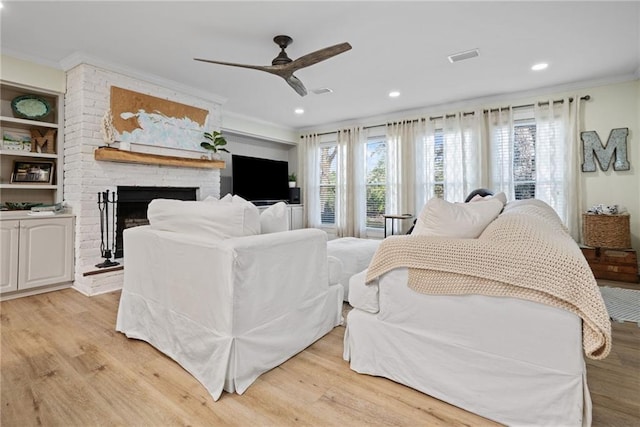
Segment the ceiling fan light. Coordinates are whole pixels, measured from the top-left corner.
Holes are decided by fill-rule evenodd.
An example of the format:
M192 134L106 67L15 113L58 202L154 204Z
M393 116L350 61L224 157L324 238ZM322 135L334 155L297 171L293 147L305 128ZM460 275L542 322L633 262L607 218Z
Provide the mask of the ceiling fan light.
M305 110L301 108L297 108L294 110L295 114L300 115L304 114Z

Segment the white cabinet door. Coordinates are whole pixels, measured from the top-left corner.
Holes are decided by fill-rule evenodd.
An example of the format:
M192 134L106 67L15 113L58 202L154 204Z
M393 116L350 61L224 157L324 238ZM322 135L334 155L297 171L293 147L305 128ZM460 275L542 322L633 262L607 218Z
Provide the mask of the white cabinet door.
M20 221L19 248L19 260L18 289L24 289L65 282L72 280L72 254L73 218L52 218L50 219L26 220Z
M290 219L290 230L301 229L304 227L304 210L303 206L291 206L290 209L291 214Z
M0 292L8 292L17 290L18 280L18 261L19 227L19 221L15 220L9 221L0 221Z

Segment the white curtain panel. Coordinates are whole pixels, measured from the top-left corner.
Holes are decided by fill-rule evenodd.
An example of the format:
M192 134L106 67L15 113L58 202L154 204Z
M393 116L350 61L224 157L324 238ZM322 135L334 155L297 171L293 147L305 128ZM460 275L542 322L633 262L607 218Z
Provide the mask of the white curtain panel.
M417 210L425 204L421 201L417 204L416 193L416 186L423 186L423 180L416 179L418 172L423 173L425 167L418 167L417 157L418 147L424 139L424 119L397 122L386 125L387 145L387 178L386 213L399 214L410 213L417 216ZM408 228L411 222L403 222L402 227ZM407 232L403 228L402 232Z
M510 106L509 108L490 110L485 114L485 139L487 148L489 152L489 169L490 173L489 182L489 188L496 192L503 192L507 195L507 200L511 201L515 199L515 192L513 178L513 147L514 143L513 118L513 110Z
M352 128L339 130L337 139L338 151L336 201L336 236L341 237L366 237L366 214L364 161L366 148L365 144L366 138L361 127Z
M422 133L416 143L415 177L415 204L417 209L416 216L429 199L433 197L435 193L434 189L435 165L435 140L436 124L434 120L426 118L422 129Z
M553 207L569 230L572 237L576 240L580 240L580 213L581 209L579 169L580 157L579 147L578 116L580 105L579 97L575 97L576 102L571 102L567 97L560 102L549 101L535 104L534 111L537 129L536 134L535 154L536 164L536 198L544 201Z
M302 202L305 208L306 214L306 227L321 228L320 207L320 189L319 185L320 181L320 139L318 135L314 133L303 136L302 141L298 148L299 167L298 178L303 180L299 184L302 189Z
M453 202L465 201L466 195L474 189L483 186L484 161L482 117L482 111L477 111L472 113L458 113L444 116L437 119L427 119L416 153L417 162L416 169L416 181L421 184L415 189L416 199L416 205L422 206L435 195L436 173L437 164L441 162L443 170L442 182L444 186L444 199ZM442 158L437 158L436 152L440 143L442 144Z
M453 115L445 115L442 120L444 165L445 200L452 202L462 202L472 190L480 187L481 181L481 157L482 129L480 117L476 114L457 113Z

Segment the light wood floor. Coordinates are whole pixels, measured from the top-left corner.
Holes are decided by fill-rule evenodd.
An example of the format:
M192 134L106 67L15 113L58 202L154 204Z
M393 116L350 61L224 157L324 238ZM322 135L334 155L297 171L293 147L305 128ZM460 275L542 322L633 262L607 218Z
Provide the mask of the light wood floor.
M129 339L114 330L120 292L116 292L88 298L69 289L2 302L0 306L0 369L0 426L58 425L65 426L129 425L135 426L203 425L276 426L297 425L340 426L389 425L404 426L497 425L489 421L389 380L354 373L342 358L344 327L338 327L313 345L280 366L261 376L242 396L224 393L216 403L202 386L178 365L144 342ZM603 361L588 361L588 381L594 405L594 426L637 426L640 421L640 327L631 323L613 323L613 353Z

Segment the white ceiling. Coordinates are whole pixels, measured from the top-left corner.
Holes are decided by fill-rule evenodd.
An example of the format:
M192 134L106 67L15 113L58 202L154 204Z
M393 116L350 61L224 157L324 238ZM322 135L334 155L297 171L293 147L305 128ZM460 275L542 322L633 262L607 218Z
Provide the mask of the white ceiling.
M133 1L121 2L5 1L1 14L1 53L60 67L61 61L78 52L117 66L165 79L227 99L223 111L297 129L471 99L640 74L640 1L613 2L435 1L409 2L387 1L280 2L218 1ZM295 41L286 51L292 59L322 48L347 41L354 49L295 73L311 93L302 98L279 77L258 71L197 62L194 57L267 66L280 50L271 39L278 34L290 35ZM481 56L451 65L446 56L478 47ZM546 71L532 72L530 66L541 60L550 64ZM316 96L311 90L326 86L335 92ZM401 96L392 100L387 95L390 90L400 90ZM292 112L299 106L307 111L300 117Z

